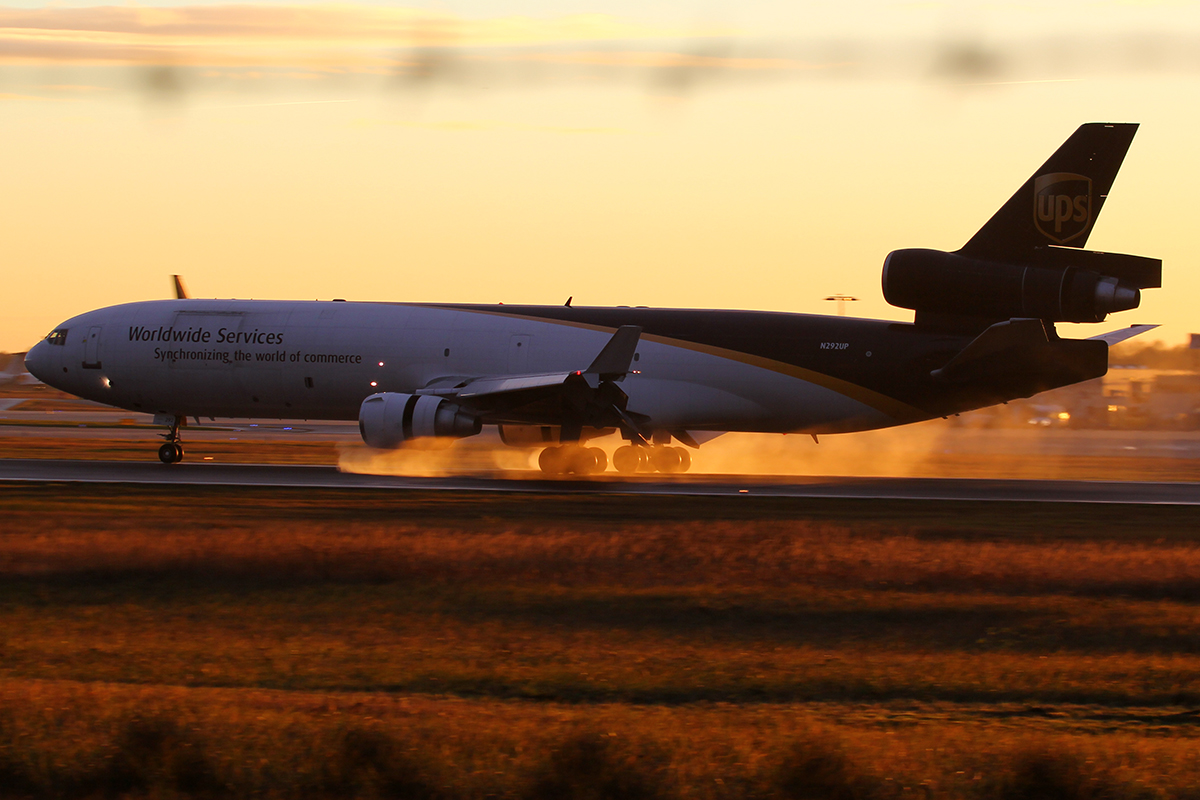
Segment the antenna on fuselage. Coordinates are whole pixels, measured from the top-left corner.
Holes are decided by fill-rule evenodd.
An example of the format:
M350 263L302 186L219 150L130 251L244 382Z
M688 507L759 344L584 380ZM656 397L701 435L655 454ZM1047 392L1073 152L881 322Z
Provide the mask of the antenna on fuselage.
M173 280L175 295L176 299L190 299L190 295L188 292L181 276L176 274L172 276Z

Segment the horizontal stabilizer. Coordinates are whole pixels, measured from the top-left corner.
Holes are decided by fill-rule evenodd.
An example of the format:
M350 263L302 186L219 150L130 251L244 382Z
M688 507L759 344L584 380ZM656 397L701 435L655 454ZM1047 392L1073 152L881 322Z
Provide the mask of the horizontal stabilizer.
M1036 266L1050 268L1074 267L1117 278L1123 283L1142 289L1162 287L1162 259L1122 254L1083 250L1056 246L1038 250L1031 263Z
M952 380L967 367L988 358L1007 351L1031 349L1048 344L1049 340L1043 321L1039 319L1011 319L990 326L944 366L931 373L934 378Z
M627 325L619 327L610 340L588 368L584 372L588 374L598 374L601 378L606 380L622 376L628 373L639 342L642 330L640 326Z
M1088 339L1106 342L1110 347L1156 328L1160 326L1156 324L1131 325L1130 327L1091 337Z

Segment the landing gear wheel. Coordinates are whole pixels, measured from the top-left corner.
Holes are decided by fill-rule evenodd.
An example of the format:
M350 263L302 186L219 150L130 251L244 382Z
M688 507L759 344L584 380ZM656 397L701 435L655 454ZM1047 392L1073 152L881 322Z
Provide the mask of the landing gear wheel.
M691 456L688 450L683 448L675 448L679 454L680 460L678 472L682 473L686 472L690 469L692 462Z
M564 473L564 461L562 447L548 447L539 454L538 461L539 467L544 474L551 475L558 475Z
M654 448L650 455L650 459L652 466L660 472L665 473L673 473L682 472L682 459L679 449L665 446Z
M622 474L632 474L638 471L643 465L645 460L642 448L629 445L619 447L615 452L612 459L614 468Z
M563 455L564 471L571 474L580 475L587 475L596 471L597 461L592 449L577 446L563 446Z
M171 420L170 431L162 436L166 441L158 450L159 460L166 465L182 462L184 455L184 451L180 442L179 429L187 420L181 416L174 416ZM155 422L159 424L159 418L156 414Z
M588 448L575 445L547 447L538 457L539 468L547 475L560 475L567 474L584 475L602 472L607 468L607 455L599 448Z
M182 462L184 455L183 447L178 442L167 442L160 446L158 453L160 460L165 464L172 464Z
M592 447L587 450L592 456L593 460L591 473L601 473L605 472L608 466L608 461L606 453L600 448Z

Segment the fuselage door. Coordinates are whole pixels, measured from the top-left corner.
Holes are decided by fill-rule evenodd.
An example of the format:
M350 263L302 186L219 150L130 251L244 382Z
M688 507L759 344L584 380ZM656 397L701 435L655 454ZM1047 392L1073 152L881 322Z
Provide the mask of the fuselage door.
M528 372L529 352L531 344L531 336L526 334L511 335L509 347L508 370L509 374L523 374Z
M94 326L89 329L85 345L85 353L82 365L83 369L101 369L102 365L99 354L100 352L100 339L102 328L101 326Z

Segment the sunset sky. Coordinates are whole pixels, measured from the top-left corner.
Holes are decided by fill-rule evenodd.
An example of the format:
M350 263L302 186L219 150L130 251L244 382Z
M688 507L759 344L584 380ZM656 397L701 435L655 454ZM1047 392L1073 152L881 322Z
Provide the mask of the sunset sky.
M1200 2L939 3L868 0L829 2L590 2L584 0L304 3L145 2L121 4L0 2L0 217L4 261L0 351L24 351L64 318L98 306L169 296L171 273L182 273L196 296L407 301L610 304L747 308L835 314L830 293L854 294L853 315L912 319L883 301L878 281L884 256L898 247L958 248L1080 123L1092 120L1143 123L1088 246L1164 259L1165 289L1147 292L1142 307L1085 329L1085 336L1137 322L1163 322L1160 338L1175 344L1200 328L1199 216Z

